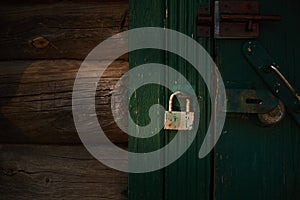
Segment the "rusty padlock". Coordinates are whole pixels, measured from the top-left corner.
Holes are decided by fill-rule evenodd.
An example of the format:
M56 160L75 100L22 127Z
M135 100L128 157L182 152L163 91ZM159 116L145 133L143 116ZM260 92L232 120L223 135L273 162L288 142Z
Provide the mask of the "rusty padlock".
M169 106L168 111L165 111L164 122L164 129L169 130L192 130L194 121L194 112L190 112L190 99L189 97L185 97L186 101L186 110L185 112L173 111L172 108L173 100L176 95L181 95L183 94L179 91L177 91L170 96L169 102Z

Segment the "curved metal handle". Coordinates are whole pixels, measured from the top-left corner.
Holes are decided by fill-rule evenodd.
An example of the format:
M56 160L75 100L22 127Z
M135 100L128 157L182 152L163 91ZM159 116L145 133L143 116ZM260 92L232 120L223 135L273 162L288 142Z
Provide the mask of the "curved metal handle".
M182 95L182 92L178 91L174 92L170 97L169 102L169 112L173 112L172 111L173 100L176 95ZM185 97L186 101L186 112L190 112L190 99L188 97L184 96L182 97Z
M292 93L299 102L300 102L300 97L292 86L284 76L275 66L271 65L270 67L279 77L285 84L287 87Z

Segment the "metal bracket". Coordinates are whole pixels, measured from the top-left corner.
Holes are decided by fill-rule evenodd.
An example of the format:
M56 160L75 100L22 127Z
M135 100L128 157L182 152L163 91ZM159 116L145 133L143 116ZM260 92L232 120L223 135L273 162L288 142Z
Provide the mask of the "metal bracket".
M284 76L279 70L279 66L274 62L274 60L267 52L258 41L250 41L245 44L243 48L243 52L245 56L251 65L268 86L272 93L278 97L284 104L287 108L288 111L295 120L300 127L300 100L299 96L291 85Z
M280 16L272 15L259 15L258 1L214 1L214 15L209 5L209 4L198 8L198 37L211 37L211 30L215 31L214 32L214 37L219 38L255 38L259 36L259 22L264 20L265 21L276 21L280 20Z
M271 93L267 90L262 90L230 89L226 89L227 99L228 99L227 104L227 112L232 113L239 113L260 114L267 113L272 111L279 104L279 100Z

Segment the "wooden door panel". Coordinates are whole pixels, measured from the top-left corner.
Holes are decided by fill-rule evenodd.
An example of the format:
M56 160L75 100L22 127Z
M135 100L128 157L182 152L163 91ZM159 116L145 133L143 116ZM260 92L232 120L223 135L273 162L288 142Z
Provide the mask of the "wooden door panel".
M265 127L259 124L256 115L232 115L227 115L227 121L220 139L216 148L215 162L216 164L215 192L216 199L295 199L299 198L299 178L300 163L296 156L298 154L300 142L299 137L300 129L288 113L283 121L276 125L271 127ZM285 1L279 0L273 1L259 0L260 13L267 14L277 14L281 16L281 22L266 22L260 23L260 36L258 40L281 67L280 69L286 76L295 88L299 89L300 87L297 77L299 70L299 62L296 58L299 53L299 40L295 31L299 26L299 22L300 16L295 9L300 4L294 0ZM216 60L223 77L227 84L227 87L232 87L232 82L242 88L249 87L252 89L268 89L264 82L256 73L248 63L242 53L242 44L250 40L233 39L231 40L221 39L216 41Z
M131 68L146 61L153 61L155 56L161 62L173 67L185 76L195 87L199 99L205 100L200 103L202 115L199 132L193 144L183 156L171 165L157 172L142 174L129 174L129 199L256 199L300 199L300 161L297 156L300 152L300 129L290 115L286 114L282 122L273 126L263 126L255 114L242 113L238 114L228 113L225 126L215 149L204 159L198 159L198 152L203 140L210 117L209 95L207 92L205 84L201 81L201 77L192 70L188 63L174 55L160 52L152 53L141 52L130 56ZM141 1L131 0L131 19L128 24L132 27L155 26L164 27L179 31L192 37L205 47L214 57L222 76L227 89L237 89L268 90L267 86L249 63L243 54L243 44L251 39L239 39L233 38L229 39L201 38L197 37L197 7L206 4L207 0L179 1L172 0L160 1ZM300 17L296 9L299 8L299 2L295 0L276 0L271 2L267 0L259 0L260 13L268 15L274 14L282 16L280 22L260 22L260 32L259 41L281 67L281 71L299 92L300 86L300 81L297 76L300 72L300 62L297 58L300 53L300 41L298 37ZM163 131L163 136L156 138L146 145L140 140L129 139L129 149L136 151L146 151L166 145L173 138L174 133L167 131ZM156 89L158 95L153 98L159 98L166 107L170 92L165 90ZM135 108L144 109L145 105L135 104ZM145 94L150 91L148 87L141 93ZM140 114L140 120L145 122L144 115ZM146 103L150 104L153 99L149 98Z

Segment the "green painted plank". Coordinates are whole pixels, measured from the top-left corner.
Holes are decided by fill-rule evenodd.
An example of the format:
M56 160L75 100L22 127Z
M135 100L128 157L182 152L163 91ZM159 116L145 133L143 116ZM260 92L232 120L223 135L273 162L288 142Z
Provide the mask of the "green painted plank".
M147 0L143 1L137 0L130 0L129 29L148 26L163 27L164 23L164 2L157 0ZM129 199L133 200L148 199L163 199L163 170L154 172L139 174L129 174L128 186L128 190ZM163 102L164 97L163 94L163 88L156 85L147 85L137 90L135 94L131 97L130 106L130 114L139 126L147 125L150 121L148 115L149 108L154 104L158 104L159 102ZM141 50L129 53L129 68L131 69L140 65L148 63L164 63L164 52L152 50ZM157 134L157 135L148 139L144 139L129 137L129 151L136 152L149 152L160 148L164 144L163 134ZM133 132L138 131L138 127L134 126L135 127L128 127L129 131ZM129 84L131 83L133 77L130 77ZM162 79L164 75L162 71Z
M203 119L200 124L200 128L199 133L195 141L187 152L177 161L165 169L157 172L142 174L129 174L129 199L210 199L212 190L211 185L211 154L204 159L198 160L198 152L203 141L209 120L209 107L206 87L201 78L185 61L172 54L155 51L146 50L141 52L134 52L129 55L130 61L130 69L141 64L145 63L145 59L149 62L153 62L166 63L175 69L180 71L192 84L196 86L196 91L199 96L200 102L201 118ZM149 26L165 26L172 29L177 30L190 36L196 39L196 20L197 8L199 4L205 2L200 0L194 1L167 1L161 5L161 1L130 1L130 17L129 22L130 28ZM148 110L149 105L153 104L156 98L160 97L160 102L164 102L167 105L170 92L162 89L148 87L138 91L136 97L131 102L131 113L139 111L136 117L137 122L143 124L147 124L147 116L141 110ZM149 141L129 137L129 149L132 151L145 152L150 151L168 143L173 137L175 133L163 131L163 134ZM210 49L210 42L206 39L197 39L206 49ZM146 96L148 99L141 104L140 96ZM167 72L165 79L168 81L168 77L175 76ZM149 90L154 91L154 96L149 96ZM130 130L135 131L133 126ZM180 84L180 79L177 83Z
M171 66L182 74L189 80L191 84L196 86L196 91L197 95L201 96L199 104L200 104L201 117L200 128L199 132L194 142L185 154L177 161L165 169L165 199L175 200L188 199L210 199L211 197L212 186L211 179L212 174L211 165L211 155L207 156L205 159L199 160L198 155L199 150L206 132L207 125L209 121L209 104L208 102L206 86L202 80L200 75L196 73L192 66L190 65L184 60L173 54L166 54L166 63ZM166 22L166 27L183 33L193 38L202 44L205 48L210 49L210 42L206 39L197 39L197 34L196 30L197 26L196 22L197 16L197 8L201 3L205 3L205 1L197 0L189 1L185 0L181 1L171 0L166 0L166 7L168 15ZM172 132L166 132L166 144L170 141L176 133ZM176 47L183 51L184 47ZM168 76L175 76L177 75L168 74ZM166 96L171 95L168 92ZM176 42L172 45L176 46ZM180 84L180 79L177 83Z

